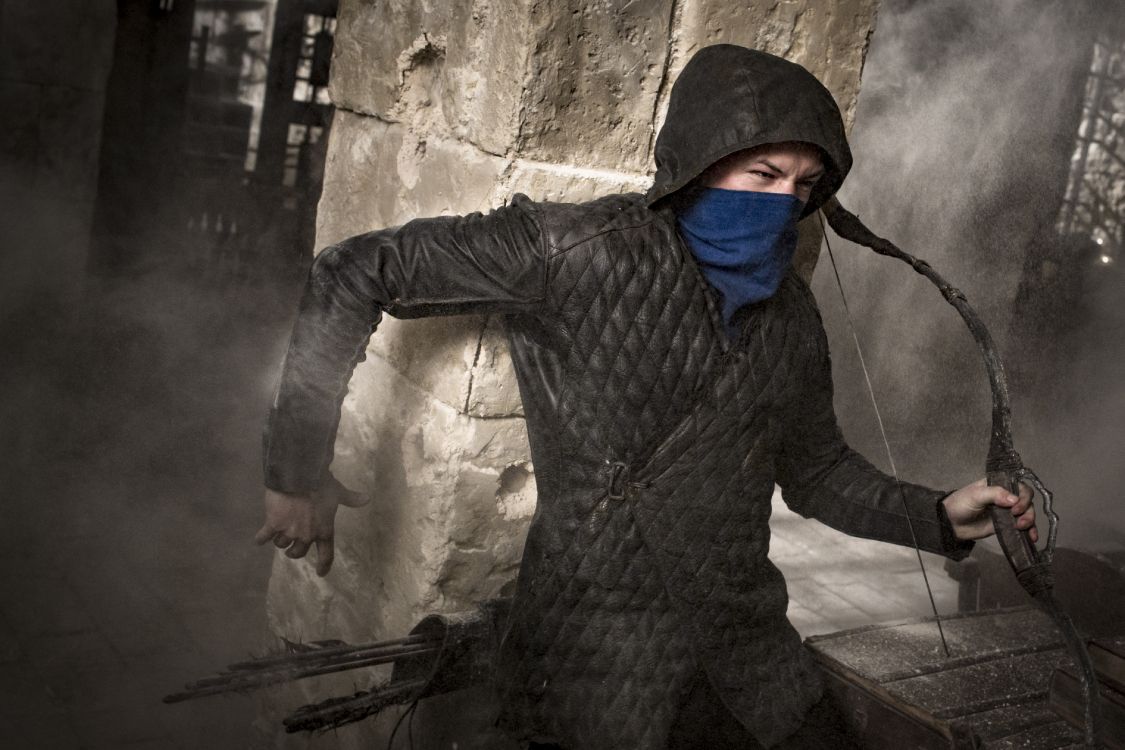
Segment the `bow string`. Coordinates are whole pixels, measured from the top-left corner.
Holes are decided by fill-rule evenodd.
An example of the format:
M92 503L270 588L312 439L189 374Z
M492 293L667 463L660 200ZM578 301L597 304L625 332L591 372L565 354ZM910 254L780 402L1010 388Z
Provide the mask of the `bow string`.
M918 273L933 283L964 320L981 352L988 375L992 399L992 421L985 470L988 484L1002 487L1018 497L1021 482L1028 485L1042 497L1043 509L1049 525L1045 547L1039 550L1032 541L1028 531L1016 528L1015 520L1007 509L993 505L989 512L1002 549L1020 585L1055 622L1079 668L1085 707L1085 745L1099 748L1097 739L1100 726L1095 673L1085 645L1068 615L1062 611L1053 595L1054 581L1052 559L1057 537L1058 516L1054 509L1054 497L1032 470L1025 465L1015 448L1011 428L1011 407L1006 375L997 349L987 327L960 290L952 286L924 260L919 259L873 233L833 196L820 208L824 218L838 236L884 255L906 262ZM828 250L848 320L895 482L901 486L870 379L832 251L828 244ZM908 511L907 519L946 657L950 655Z

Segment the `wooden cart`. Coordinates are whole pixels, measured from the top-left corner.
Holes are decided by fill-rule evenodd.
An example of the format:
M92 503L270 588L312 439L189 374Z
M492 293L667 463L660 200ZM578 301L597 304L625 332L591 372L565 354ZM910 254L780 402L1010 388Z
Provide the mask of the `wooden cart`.
M828 687L863 746L875 750L933 749L1044 750L1081 747L1082 732L1065 721L1048 704L1048 693L1053 671L1072 662L1052 621L1036 608L1014 608L949 617L942 620L951 655L946 658L933 620L923 620L872 626L807 638L807 642L827 677Z

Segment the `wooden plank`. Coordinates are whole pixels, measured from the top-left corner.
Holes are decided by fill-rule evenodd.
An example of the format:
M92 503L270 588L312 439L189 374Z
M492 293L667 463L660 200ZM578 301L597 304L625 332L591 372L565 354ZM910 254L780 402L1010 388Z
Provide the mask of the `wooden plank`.
M1056 668L1070 658L1063 650L1058 650L998 658L940 672L936 672L885 684L885 688L899 700L916 706L940 719L951 719L1000 707L1018 705L1046 699L1051 675Z
M950 750L957 746L948 730L912 712L901 710L870 691L860 689L837 674L829 673L826 688L839 709L852 735L865 750L901 750L908 747L917 750Z
M1058 722L1060 717L1055 711L1050 708L1046 700L1039 700L1022 705L1017 710L1010 706L1005 706L962 716L951 721L951 725L959 727L976 735L980 741L985 743Z
M1100 678L1119 692L1125 693L1125 637L1097 639L1089 643L1089 653L1094 666Z
M1076 728L1084 728L1085 718L1081 683L1073 667L1057 669L1051 678L1049 704L1059 715ZM1115 690L1112 685L1099 681L1101 723L1098 738L1109 750L1125 750L1125 695Z
M982 746L982 750L1060 750L1073 747L1084 747L1081 743L1082 735L1064 721L1060 721L1037 727L986 743Z
M924 750L960 750L964 748L986 748L990 750L1059 750L1080 744L1081 734L1046 706L1051 673L1071 660L1051 619L1037 609L1023 607L943 619L953 658L945 658L932 620L917 620L875 626L810 638L806 642L828 677L829 691L865 748L885 750L909 747Z
M1032 653L1062 646L1062 640L1054 624L1047 615L1035 608L1021 607L968 616L957 616L942 620L951 654L948 659L944 654L936 627L932 619L918 620L874 626L809 638L805 642L828 668L835 663L874 682L882 683L945 670L954 666L962 666L1017 653Z

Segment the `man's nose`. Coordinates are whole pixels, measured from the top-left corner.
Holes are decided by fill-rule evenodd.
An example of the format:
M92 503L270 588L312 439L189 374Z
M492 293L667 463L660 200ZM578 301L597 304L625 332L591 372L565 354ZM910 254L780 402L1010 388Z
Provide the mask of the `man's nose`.
M798 185L795 180L788 180L780 179L776 181L775 186L777 188L776 192L789 195L797 195L799 190Z

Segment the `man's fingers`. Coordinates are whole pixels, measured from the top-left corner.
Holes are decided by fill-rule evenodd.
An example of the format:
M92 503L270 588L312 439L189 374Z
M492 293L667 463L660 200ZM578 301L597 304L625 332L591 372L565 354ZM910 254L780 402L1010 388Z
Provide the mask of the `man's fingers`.
M285 549L294 541L282 532L277 532L273 538L273 542L276 547L280 549Z
M316 540L317 557L316 573L322 577L328 573L332 566L334 558L334 545L332 539Z
M1003 487L992 485L994 486L983 486L973 492L970 502L976 511L983 511L993 504L1002 507L1011 507L1019 500Z
M1029 528L1035 525L1035 514L1034 509L1029 509L1023 514L1018 516L1016 520L1016 524L1018 528Z
M304 557L307 553L312 543L297 540L285 551L286 556L293 559Z
M278 533L267 523L254 535L254 542L259 545L264 544L269 541Z

